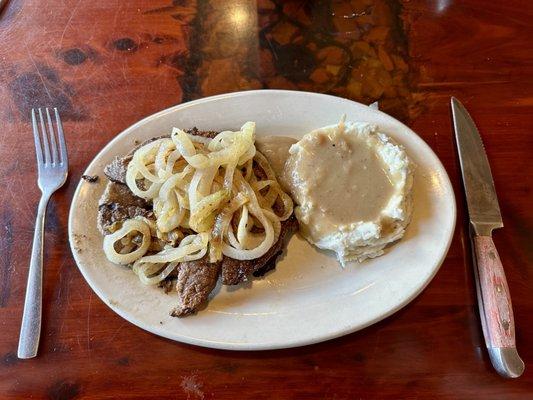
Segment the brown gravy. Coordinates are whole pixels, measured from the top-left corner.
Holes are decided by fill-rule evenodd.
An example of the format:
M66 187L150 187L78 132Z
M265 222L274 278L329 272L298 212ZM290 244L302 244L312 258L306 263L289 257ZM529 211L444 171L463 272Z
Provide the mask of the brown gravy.
M279 179L284 168L285 163L289 155L289 148L299 140L291 137L281 136L263 136L256 138L255 143L257 150L261 152L267 159L272 167L276 175Z
M386 166L366 142L356 136L338 132L331 134L319 133L301 141L299 154L290 156L285 172L291 191L299 204L305 201L312 205L306 218L316 233L326 233L342 224L347 224L359 221L371 221L377 218L388 202L393 192L393 187L386 170Z

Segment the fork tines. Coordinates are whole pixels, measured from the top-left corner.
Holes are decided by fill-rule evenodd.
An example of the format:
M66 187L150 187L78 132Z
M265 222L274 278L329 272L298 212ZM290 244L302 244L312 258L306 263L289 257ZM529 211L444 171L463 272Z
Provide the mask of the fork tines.
M37 160L39 168L49 166L59 166L64 167L68 162L65 142L61 120L57 108L54 108L56 126L55 130L51 117L49 108L45 108L46 117L48 124L48 129L47 129L42 109L32 109L32 120ZM36 115L37 112L40 120L40 130Z

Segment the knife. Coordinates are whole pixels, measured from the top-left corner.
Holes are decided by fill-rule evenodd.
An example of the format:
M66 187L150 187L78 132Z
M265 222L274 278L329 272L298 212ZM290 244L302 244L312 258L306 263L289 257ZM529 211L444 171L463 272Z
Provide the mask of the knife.
M493 229L502 228L503 224L490 167L481 138L474 122L464 107L456 98L451 97L451 105L454 128L467 204L472 242L478 304L485 341L492 364L500 375L511 378L519 377L523 372L525 367L516 350L514 320L511 299L503 267L496 248L491 236Z

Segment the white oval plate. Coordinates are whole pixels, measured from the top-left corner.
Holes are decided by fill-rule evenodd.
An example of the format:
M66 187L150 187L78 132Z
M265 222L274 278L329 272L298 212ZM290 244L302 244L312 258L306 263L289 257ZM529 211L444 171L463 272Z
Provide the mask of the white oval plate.
M264 90L234 93L206 98L176 106L150 116L131 126L111 141L95 158L84 173L102 177L95 185L81 180L74 196L69 218L69 237L74 257L84 277L100 298L122 317L142 328L158 335L179 341L207 347L237 350L252 350L286 348L319 342L357 331L390 315L404 306L419 294L435 275L448 250L455 226L456 208L453 190L446 172L438 158L422 139L400 122L385 114L358 103L327 95L292 91ZM123 155L130 151L136 141L170 133L172 127L189 128L195 126L203 130L237 129L248 120L257 122L257 135L286 135L299 137L316 128L336 123L344 113L348 120L374 123L406 148L409 155L417 165L414 188L414 214L404 238L380 257L360 264L350 264L343 270L332 255L320 252L296 235L291 239L285 256L279 261L275 270L238 287L217 287L208 307L196 315L181 319L170 317L169 312L177 302L176 294L165 294L159 288L144 286L130 270L110 263L102 252L102 237L96 227L97 204L105 186L103 167L117 155Z

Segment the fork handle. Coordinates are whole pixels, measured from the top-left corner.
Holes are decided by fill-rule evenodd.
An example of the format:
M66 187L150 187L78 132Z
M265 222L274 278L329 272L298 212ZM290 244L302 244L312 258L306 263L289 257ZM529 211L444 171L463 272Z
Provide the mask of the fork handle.
M33 244L26 291L23 315L19 340L18 353L18 357L24 359L35 357L38 349L41 326L42 304L42 286L43 264L44 226L47 205L50 198L50 194L43 194L39 202L34 234Z

